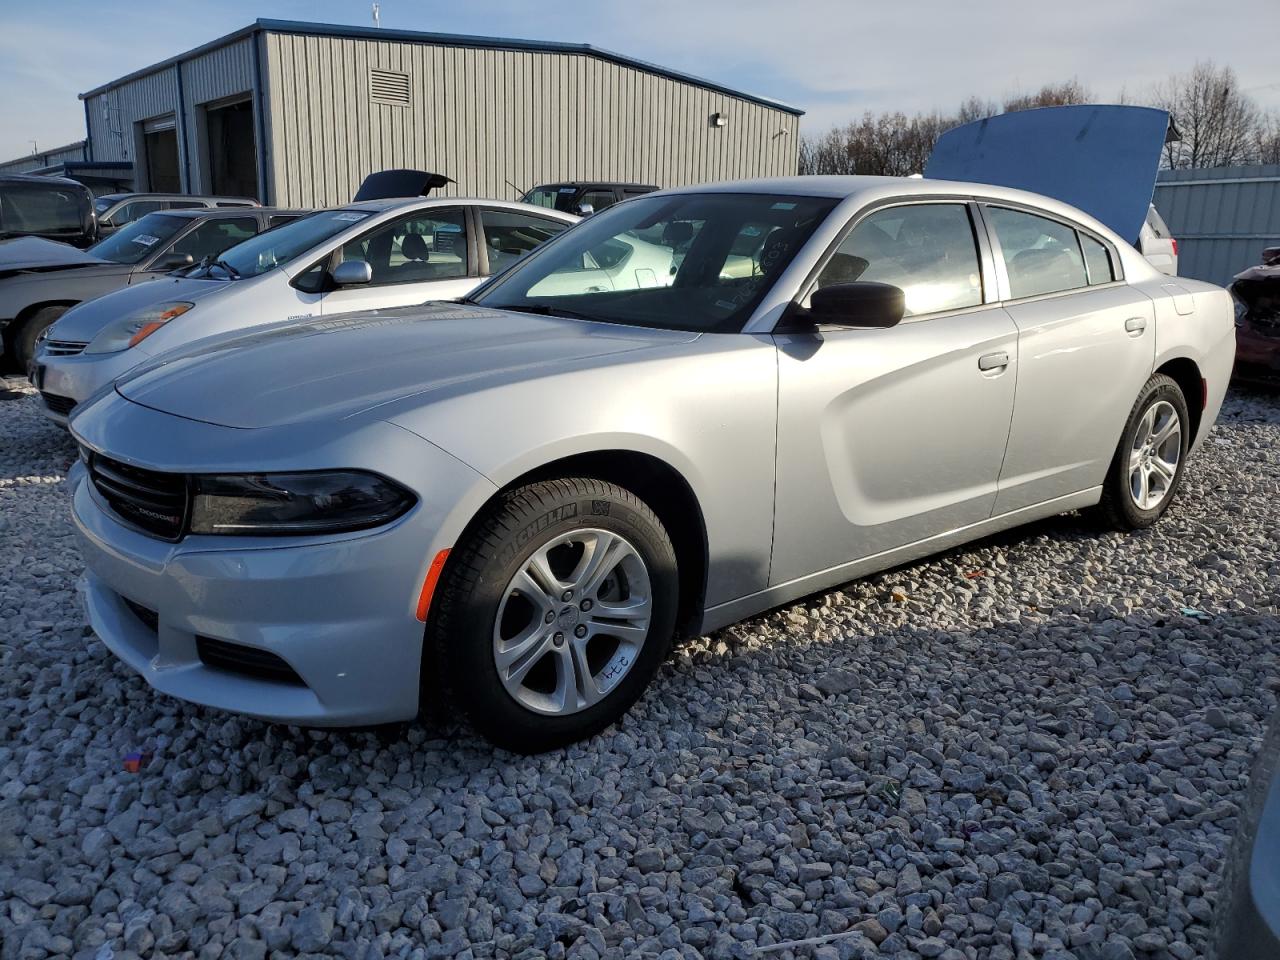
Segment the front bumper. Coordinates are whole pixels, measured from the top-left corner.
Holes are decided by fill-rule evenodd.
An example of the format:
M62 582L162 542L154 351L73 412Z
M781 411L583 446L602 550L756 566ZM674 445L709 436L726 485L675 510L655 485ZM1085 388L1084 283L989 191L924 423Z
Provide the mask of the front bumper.
M32 365L31 380L41 395L41 407L46 417L63 426L67 426L71 410L101 389L140 364L150 360L151 356L136 348L105 354L50 355L42 344L37 351Z
M89 623L108 648L157 690L195 703L279 722L319 726L351 726L411 719L418 711L424 625L416 618L417 599L432 558L458 537L467 514L494 489L468 467L412 434L382 422L368 426L359 445L300 442L315 457L287 451L274 430L240 431L170 417L112 396L96 400L76 422L77 439L98 450L115 423L125 425L118 435L136 439L106 452L163 470L160 453L236 446L262 470L280 469L267 451L292 458L297 469L332 468L336 458L401 478L417 478L418 504L400 519L375 530L327 537L249 538L189 535L175 544L148 535L114 513L98 493L81 463L74 468L72 513L86 565L84 584ZM264 653L288 666L294 676L284 679L247 668ZM189 472L247 471L243 463L214 460L190 463ZM236 665L207 655L212 640L216 649L239 651Z

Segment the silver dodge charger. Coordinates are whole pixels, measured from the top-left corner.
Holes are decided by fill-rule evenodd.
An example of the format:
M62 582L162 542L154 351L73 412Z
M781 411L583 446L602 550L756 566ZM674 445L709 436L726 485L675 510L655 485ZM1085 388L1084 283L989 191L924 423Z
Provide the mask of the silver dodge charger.
M354 725L413 718L428 696L451 695L485 737L516 751L540 751L590 735L619 719L649 683L676 635L711 631L799 597L1034 519L1087 507L1122 531L1152 525L1174 500L1188 460L1217 417L1233 361L1234 326L1228 293L1205 283L1162 276L1118 233L1073 206L1009 188L930 180L807 177L727 183L647 195L615 206L558 237L462 301L279 324L232 340L211 340L136 371L83 406L70 422L83 454L74 474L74 516L86 555L88 616L99 637L159 691L202 704L293 724Z

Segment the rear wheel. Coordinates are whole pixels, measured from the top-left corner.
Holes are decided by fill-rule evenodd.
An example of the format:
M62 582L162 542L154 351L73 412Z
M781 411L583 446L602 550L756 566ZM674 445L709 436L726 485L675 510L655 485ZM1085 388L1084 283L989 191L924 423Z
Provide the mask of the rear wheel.
M669 651L676 616L678 585L676 558L666 530L645 503L621 487L588 477L535 483L504 494L476 524L450 558L433 605L428 637L442 656L447 682L475 727L497 745L521 752L538 752L591 736L620 717L640 695Z
M42 308L18 323L12 339L14 358L20 372L27 373L34 359L37 343L41 334L70 308L65 305L59 305Z
M1190 442L1190 419L1185 398L1175 380L1163 374L1155 374L1144 386L1132 409L1106 479L1098 511L1108 525L1124 530L1144 528L1154 523L1170 505L1180 483Z

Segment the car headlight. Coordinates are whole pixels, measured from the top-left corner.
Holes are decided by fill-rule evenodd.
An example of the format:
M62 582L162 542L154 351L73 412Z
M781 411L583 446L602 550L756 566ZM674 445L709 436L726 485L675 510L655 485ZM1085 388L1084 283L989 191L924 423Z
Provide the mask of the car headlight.
M387 523L404 514L416 502L414 495L397 484L378 475L360 471L194 476L190 531L195 534L236 535L305 535L360 530Z
M157 304L111 322L91 341L83 353L94 354L118 352L133 346L145 339L172 320L188 312L195 304L189 302L177 301Z

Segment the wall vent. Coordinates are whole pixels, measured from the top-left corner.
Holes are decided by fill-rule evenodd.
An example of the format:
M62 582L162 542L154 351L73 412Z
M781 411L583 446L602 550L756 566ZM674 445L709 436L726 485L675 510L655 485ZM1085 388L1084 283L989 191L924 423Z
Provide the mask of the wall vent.
M407 73L403 73L376 69L370 69L370 86L371 98L374 102L402 106L407 106L410 102L410 77Z

